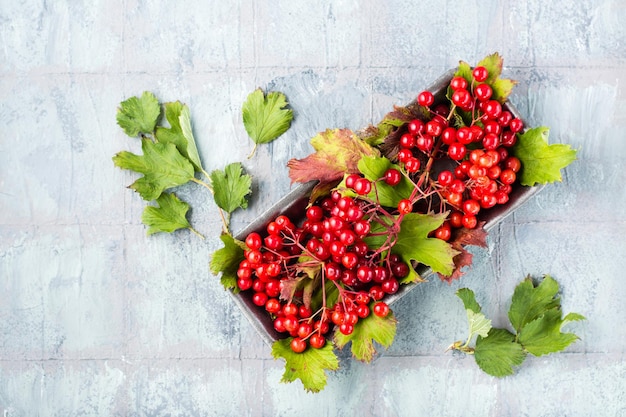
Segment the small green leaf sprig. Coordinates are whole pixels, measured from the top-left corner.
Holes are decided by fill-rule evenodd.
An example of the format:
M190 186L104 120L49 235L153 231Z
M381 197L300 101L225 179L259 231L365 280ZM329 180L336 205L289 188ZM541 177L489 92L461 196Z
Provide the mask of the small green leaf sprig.
M569 313L563 317L560 298L558 296L559 284L547 274L539 284L535 284L530 276L523 280L515 289L508 315L514 332L501 328L493 328L490 321L481 311L481 307L476 300L472 290L465 288L458 289L457 295L462 301L466 310L469 326L469 334L466 341L456 341L448 349L474 355L477 365L487 374L498 377L503 377L514 373L514 367L521 365L528 354L540 356L561 351L580 338L573 333L563 333L561 328L570 322L584 320L585 317L577 313ZM471 342L476 337L475 347L470 346Z
M145 92L139 97L132 97L122 102L117 113L117 123L128 136L141 138L143 155L137 155L127 151L118 152L113 158L115 166L144 174L128 187L138 192L144 200L157 202L155 206L146 206L142 216L142 222L148 226L148 234L160 232L170 233L180 229L188 229L199 236L204 237L189 224L187 216L190 206L171 192L166 191L178 186L193 182L209 190L213 195L223 223L223 232L230 234L229 227L230 213L239 208L246 208L251 190L251 177L243 172L242 165L238 162L227 165L224 170L214 170L209 174L202 165L192 130L189 107L178 101L161 104L151 92ZM159 125L163 112L169 126ZM197 178L197 173L205 179Z
M188 229L199 236L204 237L191 226L187 219L189 205L167 190L192 182L197 183L212 193L223 224L223 232L231 237L229 226L231 213L240 208L247 208L251 191L252 177L244 173L241 163L235 162L228 165L223 170L215 169L210 174L203 168L192 130L190 109L179 101L160 104L154 94L146 91L139 97L132 97L120 103L116 118L118 124L128 136L141 138L143 155L137 155L127 151L118 152L113 158L115 166L144 174L128 187L134 189L147 201L154 201L156 205L146 207L142 216L142 222L148 226L148 235L159 232L170 233L180 229ZM278 92L271 92L266 96L260 88L249 95L242 108L244 127L255 144L268 143L283 134L290 126L293 116L292 111L284 108L288 104L284 95ZM160 125L163 113L169 126ZM222 271L222 264L215 267Z

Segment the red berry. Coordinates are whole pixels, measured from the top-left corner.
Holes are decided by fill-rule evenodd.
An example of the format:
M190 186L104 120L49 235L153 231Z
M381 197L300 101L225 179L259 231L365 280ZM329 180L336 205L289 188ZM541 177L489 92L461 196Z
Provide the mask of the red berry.
M402 174L397 169L391 168L385 172L384 177L384 181L389 185L394 186L400 183L400 182L402 178Z
M491 87L487 84L482 83L477 85L474 89L474 94L479 101L485 101L491 98L493 92Z
M399 282L394 278L389 278L381 284L381 287L384 292L388 294L392 294L396 293L399 289Z
M458 211L454 211L450 214L449 219L450 225L455 228L459 228L462 227L462 220L463 214Z
M426 133L430 136L437 137L442 134L443 128L441 124L438 120L434 119L426 123Z
M523 128L523 124L522 120L518 118L514 118L510 123L509 126L510 130L516 133L520 132Z
M432 105L434 102L434 97L432 93L428 91L423 91L418 95L417 100L418 104L422 106L428 107Z
M454 91L451 97L451 101L457 106L462 107L466 107L469 103L471 100L471 94L465 89L460 89L455 91Z
M365 304L359 304L359 306L357 308L356 312L359 318L365 318L369 316L370 312L370 311L369 307Z
M403 262L399 262L392 265L391 270L393 275L398 278L403 278L407 276L409 274L410 270L407 264Z
M438 180L439 184L445 187L450 185L453 181L454 177L451 171L445 170L441 171L438 175Z
M413 173L418 172L420 168L421 165L420 160L414 157L410 157L405 163L405 168L408 172Z
M413 154L411 150L410 149L402 148L398 153L398 161L405 164L408 159L413 157Z
M451 127L446 127L448 128L444 129L441 135L443 143L447 145L449 145L453 143L457 140L457 131L455 128Z
M361 178L361 176L357 174L351 174L347 176L345 182L346 186L350 188L353 188L357 180Z
M373 310L374 314L380 317L385 317L390 313L390 309L388 305L384 302L380 301L375 304L374 305Z
M278 313L281 309L281 305L279 300L275 298L269 298L265 304L265 308L268 312L273 314Z
M380 300L384 297L385 293L384 292L380 286L375 285L371 287L370 286L369 293L370 297L374 300Z
M498 101L494 100L490 100L485 102L484 101L483 112L489 117L487 118L496 119L502 114L502 109L501 105Z
M263 292L257 292L253 295L252 300L254 304L260 307L265 305L268 299L267 293Z
M349 252L344 255L343 256L341 260L343 266L348 269L352 269L356 267L358 263L359 260L357 255L353 252Z
M313 326L311 323L307 322L304 322L300 323L297 329L297 331L298 337L302 338L306 338L311 334L313 330Z
M472 229L475 228L477 224L477 220L475 216L476 215L469 214L465 214L462 218L462 226L468 229Z
M472 74L474 78L477 82L484 82L488 77L489 76L488 71L485 67L481 66L478 66L473 69Z
M354 223L353 228L354 232L359 236L363 236L367 235L370 231L371 227L369 221L365 220L361 220Z
M364 178L359 178L355 183L353 188L356 193L360 195L366 195L370 193L372 188L372 184L371 183L368 179Z
M500 175L500 180L503 184L510 185L514 183L516 179L516 174L512 169L508 168L504 170L503 170Z
M511 147L515 145L517 141L517 137L515 133L509 130L503 131L501 143L502 141L502 146L507 147Z
M466 214L477 215L481 208L479 203L475 200L471 199L469 200L465 200L462 205L463 210Z
M518 158L514 156L510 156L505 160L504 164L506 168L511 170L516 173L521 169L521 162Z
M467 81L464 77L460 76L454 76L450 82L450 88L451 86L452 90L467 89L468 85Z
M318 333L313 333L315 334L312 334L309 340L309 344L314 348L318 349L322 348L325 344L326 342L326 338Z
M457 161L461 160L465 157L466 153L466 149L464 145L458 142L456 142L449 145L448 152L450 158Z
M245 242L249 249L253 250L257 250L261 248L262 244L261 236L257 233L256 232L252 232L246 237Z
M291 349L296 353L301 353L305 351L303 350L306 350L307 345L306 341L299 337L294 337L290 344Z
M411 212L413 207L413 205L411 201L407 199L402 199L398 204L398 211L402 214L407 214Z
M425 153L429 153L432 149L434 145L434 140L432 136L428 135L424 135L417 138L416 143L416 147L421 151Z
M289 332L297 331L299 326L298 320L296 316L292 315L287 315L283 316L283 325L286 331Z
M424 122L418 119L414 119L407 124L408 132L413 135L416 135L420 133L424 130Z
M442 240L447 241L451 238L451 230L450 223L446 221L440 227L435 230L434 235L437 238Z
M400 145L401 147L406 149L410 149L414 147L416 142L415 138L412 134L406 133L407 134L403 134L400 138Z
M459 143L466 145L472 142L473 138L472 131L469 127L463 127L459 128L456 133L456 138Z
M344 323L339 326L339 328L340 332L345 335L351 335L354 330L354 325L345 323Z

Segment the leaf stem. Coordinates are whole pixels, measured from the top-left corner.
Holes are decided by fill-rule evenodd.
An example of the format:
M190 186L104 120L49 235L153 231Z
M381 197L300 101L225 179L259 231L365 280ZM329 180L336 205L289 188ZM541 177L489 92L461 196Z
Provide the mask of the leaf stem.
M255 141L255 144L252 151L251 152L248 156L247 159L251 159L254 155L257 149L258 145Z
M193 176L190 180L206 188L213 194L214 194L214 190L213 190L212 186L205 182L201 180L194 177Z
M191 226L189 226L188 229L196 235L202 240L205 240L205 237L195 229Z

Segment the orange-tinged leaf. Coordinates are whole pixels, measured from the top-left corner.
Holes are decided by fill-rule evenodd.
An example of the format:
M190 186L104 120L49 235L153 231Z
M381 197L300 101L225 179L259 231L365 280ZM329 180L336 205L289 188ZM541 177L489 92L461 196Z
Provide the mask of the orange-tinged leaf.
M377 150L360 139L350 129L328 129L312 138L311 143L316 152L302 159L293 159L288 162L289 176L292 182L299 182L303 183L316 180L326 184L341 179L345 173L358 173L358 163L363 155L374 156L380 155Z

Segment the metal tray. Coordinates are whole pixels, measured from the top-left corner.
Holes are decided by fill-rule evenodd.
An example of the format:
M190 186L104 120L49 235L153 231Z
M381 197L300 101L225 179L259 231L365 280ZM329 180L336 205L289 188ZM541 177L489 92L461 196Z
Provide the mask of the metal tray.
M267 224L281 214L287 215L292 219L303 219L309 196L316 182L314 181L306 184L299 185L273 205L247 226L235 235L235 239L244 240L250 232L258 232L263 235ZM270 346L275 340L285 337L274 329L272 320L267 313L252 302L252 296L250 292L243 292L236 294L229 292L235 302L266 343ZM485 221L484 229L488 231L494 227L526 202L543 188L543 186L526 187L516 183L510 195L507 205L496 206L485 212L481 219ZM427 89L434 94L436 100L442 100L445 96L447 87L456 69L450 69L439 78ZM402 285L396 294L386 296L385 301L391 305L412 290L418 283ZM433 271L427 266L420 265L416 270L425 280L434 275ZM507 101L502 107L517 117L523 120L517 109Z

